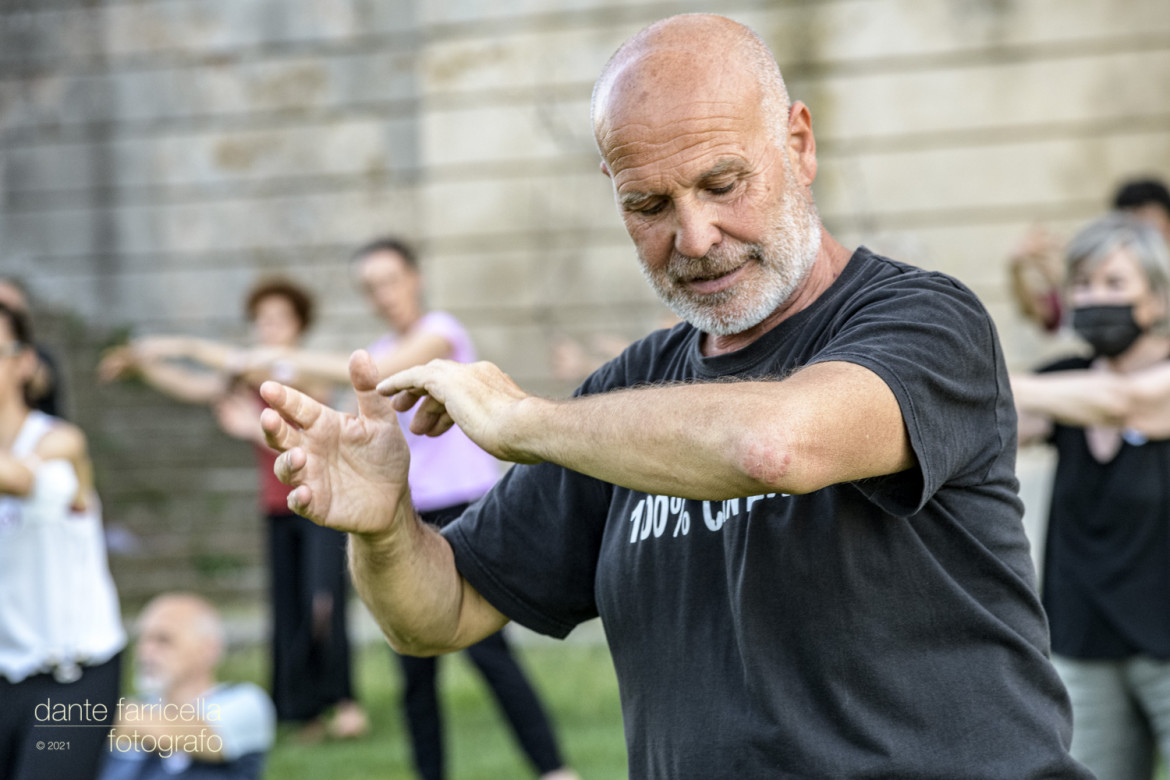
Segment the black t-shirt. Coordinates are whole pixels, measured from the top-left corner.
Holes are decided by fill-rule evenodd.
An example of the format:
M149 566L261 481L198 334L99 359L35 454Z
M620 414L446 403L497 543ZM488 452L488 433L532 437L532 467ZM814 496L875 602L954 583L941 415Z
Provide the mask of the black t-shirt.
M739 352L709 358L700 355L698 331L686 324L652 334L586 380L584 394L651 383L738 377L773 378L821 361L849 361L876 371L898 398L919 467L900 474L830 487L801 497L778 494L715 502L646 495L548 464L514 467L490 494L446 530L463 576L505 615L538 631L562 637L581 621L601 614L619 678L632 778L690 779L787 777L1004 778L1089 776L1068 758L1069 717L1064 690L1046 658L1048 638L1022 524L1014 468L1016 420L994 326L972 292L948 277L890 261L861 248L829 290L811 305Z
M1170 440L1149 441L1134 432L1125 433L1118 453L1108 462L1099 462L1089 451L1084 428L1056 424L1049 439L1057 451L1045 555L1043 602L1050 618L1053 651L1076 659L1117 660L1144 653L1163 660L1170 657ZM1045 367L1042 372L1083 369L1091 365L1087 358L1070 358Z

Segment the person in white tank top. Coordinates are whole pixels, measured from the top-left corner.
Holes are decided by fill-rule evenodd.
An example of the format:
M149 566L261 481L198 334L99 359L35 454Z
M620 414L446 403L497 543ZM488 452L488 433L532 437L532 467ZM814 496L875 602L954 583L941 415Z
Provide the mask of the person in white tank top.
M116 591L109 570L102 531L100 504L94 487L85 436L78 427L28 407L25 387L36 365L26 316L0 304L0 702L0 777L18 780L45 777L92 778L105 731L101 726L111 724L119 690L119 655L126 642Z

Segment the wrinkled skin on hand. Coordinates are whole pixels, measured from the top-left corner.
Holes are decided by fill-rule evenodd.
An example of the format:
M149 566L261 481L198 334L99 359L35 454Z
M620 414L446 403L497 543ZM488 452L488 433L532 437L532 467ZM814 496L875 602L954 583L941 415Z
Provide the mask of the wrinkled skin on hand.
M292 487L287 506L293 511L321 525L349 533L378 535L395 529L396 519L405 513L397 511L409 505L408 474L409 452L390 400L376 392L377 370L370 355L360 350L350 358L350 376L357 396L359 412L356 416L337 411L288 386L266 381L259 392L271 408L263 411L260 421L269 445L281 452L275 468L279 480Z
M434 436L440 435L456 424L480 447L497 458L511 462L528 463L537 461L518 444L523 438L518 431L520 405L531 398L494 364L484 361L466 364L445 360L433 360L426 364L402 371L382 381L378 386L378 392L392 397L393 408L403 412L418 404L410 428L416 434Z

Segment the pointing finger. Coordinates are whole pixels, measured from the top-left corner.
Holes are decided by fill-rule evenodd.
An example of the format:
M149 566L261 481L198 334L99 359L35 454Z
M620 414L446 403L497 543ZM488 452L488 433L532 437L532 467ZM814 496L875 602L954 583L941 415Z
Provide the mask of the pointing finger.
M382 380L377 386L377 392L383 395L392 396L409 389L422 390L426 385L427 380L434 375L435 366L442 365L444 361L435 360L428 364L408 368Z

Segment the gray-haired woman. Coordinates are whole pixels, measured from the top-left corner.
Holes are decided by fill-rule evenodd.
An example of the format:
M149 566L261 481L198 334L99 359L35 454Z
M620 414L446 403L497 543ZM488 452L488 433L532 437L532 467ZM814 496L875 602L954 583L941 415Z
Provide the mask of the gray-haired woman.
M1042 368L1038 374L1013 377L1013 390L1020 417L1020 443L1048 442L1057 452L1045 553L1043 600L1051 624L1053 657L1071 695L1074 715L1072 754L1103 779L1153 778L1157 752L1170 757L1170 373L1170 257L1161 234L1127 214L1109 214L1082 230L1067 249L1067 295L1073 329L1091 347L1091 354L1064 359Z

